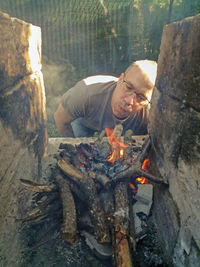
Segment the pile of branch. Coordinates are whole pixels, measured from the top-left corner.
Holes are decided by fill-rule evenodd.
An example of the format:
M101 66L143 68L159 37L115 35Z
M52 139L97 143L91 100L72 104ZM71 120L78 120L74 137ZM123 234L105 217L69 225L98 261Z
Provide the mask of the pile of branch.
M54 173L54 182L51 186L38 184L32 182L27 180L21 180L24 186L36 193L35 201L37 202L37 207L30 211L24 219L24 222L31 224L38 223L46 219L51 212L58 213L62 220L61 235L64 240L71 243L78 239L78 233L82 227L82 219L86 213L89 215L89 222L84 226L94 235L96 240L102 244L112 243L113 253L112 257L114 266L132 266L132 252L135 248L134 225L134 219L132 215L132 208L130 196L127 186L129 182L136 184L136 177L143 176L154 182L161 183L165 183L162 179L154 176L141 169L142 163L147 154L150 147L150 138L140 137L140 145L136 145L136 140L132 136L132 132L128 131L123 137L123 142L128 145L123 159L119 162L123 166L125 162L129 161L129 166L116 173L112 179L102 172L85 169L81 172L81 160L80 155L75 147L69 144L60 144L60 151L57 156L57 167ZM107 138L103 131L96 142L96 144L100 149L101 155L106 158L111 153L113 148L111 147ZM114 131L114 136L121 138L122 130L121 126L117 126ZM91 154L83 148L81 157L91 157ZM103 164L97 164L96 168L99 170L104 168ZM135 159L132 153L134 149L137 151ZM40 201L45 194L47 196L44 201Z

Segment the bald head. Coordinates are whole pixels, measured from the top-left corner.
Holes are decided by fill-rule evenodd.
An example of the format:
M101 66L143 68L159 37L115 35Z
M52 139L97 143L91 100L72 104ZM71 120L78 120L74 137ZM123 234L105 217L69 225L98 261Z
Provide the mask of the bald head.
M148 77L149 80L154 87L156 78L157 72L157 63L155 61L149 60L140 60L133 62L127 69L125 72L126 75L132 68L139 68L142 73L144 73L145 76Z

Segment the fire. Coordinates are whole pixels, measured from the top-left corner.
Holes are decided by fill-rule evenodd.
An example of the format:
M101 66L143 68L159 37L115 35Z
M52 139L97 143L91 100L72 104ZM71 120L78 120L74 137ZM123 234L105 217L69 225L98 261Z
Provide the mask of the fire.
M113 135L113 129L107 128L105 130L108 138L109 144L110 144L112 148L112 152L110 156L109 156L107 160L110 162L114 163L116 159L117 160L118 160L123 157L124 153L124 150L129 146L125 144L121 142L120 143L120 138Z
M142 170L148 170L149 158L146 158L143 163L142 166ZM148 180L144 177L138 177L136 180L142 184L148 183Z

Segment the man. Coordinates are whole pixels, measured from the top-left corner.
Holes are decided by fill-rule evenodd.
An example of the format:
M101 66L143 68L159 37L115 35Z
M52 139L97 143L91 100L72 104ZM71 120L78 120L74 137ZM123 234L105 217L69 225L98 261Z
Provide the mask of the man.
M157 65L155 61L145 60L135 61L119 78L111 76L102 76L98 75L89 77L79 82L65 93L59 106L54 115L56 125L61 135L67 137L74 137L92 136L95 131L101 132L100 131L106 128L114 128L115 125L120 123L124 126L124 131L128 129L132 129L135 135L147 133L147 122L150 106L150 102L155 82L157 70Z

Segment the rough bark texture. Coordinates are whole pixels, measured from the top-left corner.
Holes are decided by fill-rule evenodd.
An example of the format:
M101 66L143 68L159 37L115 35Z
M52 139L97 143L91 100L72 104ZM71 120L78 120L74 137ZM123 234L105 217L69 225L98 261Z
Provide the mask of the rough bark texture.
M58 184L59 189L62 201L63 221L61 231L62 236L63 240L68 241L66 242L74 243L77 239L77 222L76 211L75 202L68 182L65 178L64 180L62 174L57 173L56 176L56 180Z
M115 188L114 194L115 198L115 203L114 224L115 241L114 248L114 255L116 266L120 267L124 266L131 267L132 265L132 259L131 254L128 237L129 237L129 225L130 221L129 214L129 204L128 193L127 184L121 183L119 183Z
M20 243L19 224L16 219L22 217L29 203L30 195L21 184L19 179L27 179L36 180L41 171L41 158L44 152L47 140L46 129L45 97L43 81L43 77L41 71L41 33L40 28L11 17L4 13L0 12L0 137L0 200L1 204L0 211L0 240L1 262L2 266L20 266L20 249L22 245Z
M200 261L199 257L200 239L200 211L200 189L199 185L200 169L199 161L200 157L200 152L199 148L200 140L200 48L200 15L188 18L176 23L173 23L164 27L161 46L161 50L158 62L158 72L155 91L154 89L152 108L150 114L149 132L151 137L154 151L154 160L156 161L158 169L162 176L169 181L169 190L172 200L168 201L160 194L160 198L154 205L163 205L166 211L164 216L157 216L159 230L163 229L163 223L168 225L168 229L175 228L169 232L176 233L170 241L170 235L166 234L164 240L166 251L171 257L174 252L174 264L177 266L186 266L188 261L192 261L196 258L196 263ZM179 213L180 225L180 229L174 216L169 216L172 209L176 209L176 205ZM175 246L175 250L170 249Z

